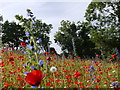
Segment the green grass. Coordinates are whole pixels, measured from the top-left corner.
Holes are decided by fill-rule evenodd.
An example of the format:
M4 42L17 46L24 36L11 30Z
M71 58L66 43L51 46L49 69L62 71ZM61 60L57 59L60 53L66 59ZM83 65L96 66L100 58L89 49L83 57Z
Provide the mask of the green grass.
M118 80L118 71L119 65L118 67L118 62L110 63L105 62L109 60L110 59L103 60L97 59L89 60L85 59L71 60L73 59L59 58L57 60L55 55L49 55L51 58L51 60L48 66L48 71L46 68L47 63L46 65L47 59L46 61L46 56L42 55L39 55L39 60L43 60L44 62L43 68L37 64L39 63L35 61L34 60L26 66L26 68L23 67L23 63L24 64L30 61L29 60L26 56L25 54L22 54L18 52L10 52L9 51L1 53L2 59L1 63L0 61L1 68L0 66L1 72L0 70L1 76L1 87L4 88L31 88L31 86L25 82L27 81L24 80L25 76L22 74L25 72L30 72L33 70L29 67L31 66L35 66L38 69L42 71L45 76L39 86L40 89L41 87L48 88L113 88L116 86L112 86L111 83L114 82L118 83L120 88L120 83ZM55 72L51 72L49 69L53 66L57 68L57 71ZM77 72L81 74L79 75L75 78L74 75ZM94 66L94 70L91 69L90 70L90 66ZM10 60L9 57L13 57L14 59L15 60ZM93 63L93 61L97 61L97 63ZM91 70L91 72L89 71Z

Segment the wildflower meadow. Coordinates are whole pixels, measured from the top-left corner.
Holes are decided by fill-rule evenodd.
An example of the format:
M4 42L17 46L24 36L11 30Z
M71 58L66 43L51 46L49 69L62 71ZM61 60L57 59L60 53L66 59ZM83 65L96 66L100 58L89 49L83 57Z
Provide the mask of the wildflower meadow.
M119 89L120 87L119 77L120 73L119 74L118 69L119 67L118 62L111 62L109 58L105 59L104 58L102 59L97 58L97 55L95 59L80 58L82 57L73 58L72 56L69 58L65 58L64 56L60 57L53 53L51 53L51 54L47 52L39 54L38 55L38 61L37 63L34 59L30 62L28 62L29 60L27 55L20 51L17 51L11 48L2 48L1 53L2 62L1 60L0 62L0 66L1 72L0 70L1 76L1 87L5 89L10 88L56 88L110 88Z

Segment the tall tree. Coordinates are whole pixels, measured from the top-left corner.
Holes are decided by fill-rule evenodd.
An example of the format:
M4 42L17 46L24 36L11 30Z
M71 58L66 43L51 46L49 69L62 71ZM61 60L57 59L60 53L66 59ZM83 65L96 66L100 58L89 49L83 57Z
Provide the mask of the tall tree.
M113 48L118 48L119 51L120 49L120 1L116 2L109 1L111 2L91 2L88 7L85 14L85 17L88 22L92 27L90 30L90 32L91 40L96 43L96 46L103 51L107 51Z
M0 15L0 45L2 43L2 23L3 19L2 15ZM0 46L0 47L1 47L2 46Z
M77 24L74 23L76 22L71 22L67 20L68 21L63 21L65 20L61 21L61 27L59 27L59 30L54 37L55 37L55 42L62 47L63 51L65 49L67 49L69 53L71 53L75 55L84 56L93 56L91 55L94 54L89 52L93 51L94 47L94 43L92 43L89 39L88 33L89 29L90 28L86 22L77 22Z
M17 22L13 22L5 21L3 25L2 26L2 35L3 33L2 38L2 42L3 44L7 44L11 47L18 47L20 43L23 39L25 39L23 36L25 35L24 28L20 27L22 26L18 24L15 23Z

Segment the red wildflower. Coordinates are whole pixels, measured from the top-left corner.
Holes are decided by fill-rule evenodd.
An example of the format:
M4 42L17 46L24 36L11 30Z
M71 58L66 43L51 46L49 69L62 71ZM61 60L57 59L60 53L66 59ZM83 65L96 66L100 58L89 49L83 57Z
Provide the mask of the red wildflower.
M23 48L24 47L27 45L23 42L20 42L20 44Z
M69 80L66 82L70 83L73 81Z
M96 88L100 88L97 84L95 87Z
M101 56L98 54L96 54L96 57Z
M4 84L4 88L5 86L7 88L9 84L8 84L7 80Z
M33 70L32 72L28 73L28 74L25 78L26 82L31 85L34 86L38 86L41 82L43 77L42 76L42 72L38 70Z
M79 84L78 81L73 84Z
M10 86L14 85L12 84L14 83L9 83Z
M80 88L84 88L86 86L82 85L81 86Z
M14 64L14 61L9 61L9 63Z
M81 84L83 84L83 82L78 83Z
M18 80L20 80L21 82L22 78L22 77L19 76L17 79Z
M61 80L60 79L56 79L56 82L60 82Z
M6 66L4 64L4 61L0 61L0 67Z
M50 82L54 82L54 79L50 78L48 79L52 81Z
M104 84L108 84L107 80L105 83L104 81Z
M111 62L113 59L110 59Z
M46 55L47 55L50 53L48 52L43 53Z
M52 51L52 53L55 53L55 51Z
M8 61L13 61L15 59L12 57L8 57L6 58L10 60Z
M67 85L69 87L72 85Z
M82 74L78 72L77 72L75 73L74 74L75 79L76 78L80 76Z
M110 81L116 81L116 79L115 78L111 78Z
M104 73L102 72L98 73L102 75Z
M51 83L49 82L45 85L47 86L51 86Z
M45 57L47 58L45 59L50 61L52 59L49 57Z
M113 66L116 68L117 68L120 66L118 65Z
M73 77L69 75L70 76L66 76L66 79L71 79Z
M94 81L99 82L100 82L100 79L97 79Z
M106 68L109 70L113 69L110 67L111 68Z
M116 59L116 56L118 55L114 54L110 56L114 59Z
M98 67L97 71L101 71L100 67Z

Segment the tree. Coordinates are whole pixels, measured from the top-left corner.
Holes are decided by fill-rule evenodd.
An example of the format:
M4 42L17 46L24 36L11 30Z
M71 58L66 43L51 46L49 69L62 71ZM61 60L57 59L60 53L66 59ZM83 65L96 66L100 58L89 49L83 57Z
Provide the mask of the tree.
M37 40L41 39L40 46L44 47L45 50L48 51L48 44L49 46L51 42L49 40L49 35L51 28L52 30L52 26L53 25L44 23L40 20L36 19L36 18L33 14L30 9L27 9L27 13L28 17L26 18L25 18L21 15L22 16L18 15L15 16L18 21L19 19L19 21L22 25L22 26L24 29L24 31L29 33L30 35L29 34L28 39L32 38L30 37L31 35L35 37L36 41Z
M97 48L101 49L103 51L109 51L113 48L118 48L119 51L120 49L120 1L118 2L114 2L110 1L112 2L91 2L88 7L85 14L85 17L88 22L92 27L89 32L91 37L91 40L96 44Z
M25 39L23 36L25 35L24 28L20 27L22 26L18 24L15 23L17 22L13 22L5 21L3 25L2 26L2 34L3 32L2 38L2 42L3 44L7 44L11 47L18 47L21 41Z
M3 18L1 14L0 16L0 44L2 41L1 39L2 35L2 24Z
M70 53L74 55L85 56L93 56L91 55L95 53L91 53L94 49L94 43L92 43L89 39L88 32L90 27L89 26L86 22L77 22L77 24L74 23L76 22L71 22L67 20L67 21L62 20L61 23L61 27L59 27L59 31L56 33L54 37L55 37L55 42L62 47L62 50L66 50L65 49Z

